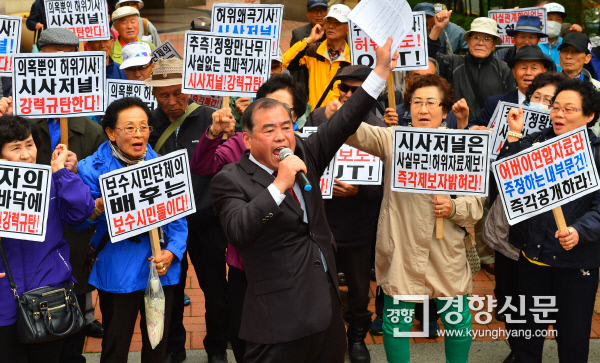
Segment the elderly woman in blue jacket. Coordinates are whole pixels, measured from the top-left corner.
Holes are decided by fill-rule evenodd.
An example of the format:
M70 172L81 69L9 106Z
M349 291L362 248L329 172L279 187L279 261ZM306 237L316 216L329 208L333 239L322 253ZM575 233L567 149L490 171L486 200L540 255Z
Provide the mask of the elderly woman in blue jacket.
M138 312L141 312L142 352L142 362L157 362L164 363L173 301L173 286L179 282L180 270L180 261L186 248L188 228L184 217L161 227L165 233L165 245L161 244L162 254L154 260L165 294L165 321L163 337L159 345L152 349L148 336L145 320L144 295L149 275L149 261L152 255L149 237L147 233L115 243L107 243L98 254L88 282L98 289L102 316L102 323L105 333L102 343L101 362L126 362ZM108 172L159 157L147 144L151 129L149 122L151 115L146 105L138 98L124 98L115 101L108 106L102 123L109 140L101 145L96 153L81 161L78 166L78 174L89 187L94 198L101 198L99 177ZM107 225L102 204L91 217L79 226L80 230L96 223L96 231L90 244L96 248L107 231Z
M517 328L519 332L512 347L517 362L541 362L546 332L550 320L557 331L558 354L560 362L588 362L589 342L594 305L599 279L600 255L600 190L573 200L561 207L568 227L559 232L552 212L548 212L532 217L510 227L509 241L520 250L518 265L518 293L525 296L524 317L513 309L506 309L505 314L513 320L525 320ZM512 109L507 118L511 132L499 155L499 159L515 154L543 141L549 140L586 125L592 149L600 147L600 141L590 129L596 124L600 115L600 94L591 83L577 80L568 80L559 84L552 101L550 115L553 126L519 140L524 123L522 110ZM511 305L516 309L521 309L519 298L514 297Z
M69 262L69 247L67 241L63 239L64 224L76 225L86 219L94 211L94 203L89 188L74 174L64 167L68 151L65 145L59 144L54 151L51 162L52 172L46 236L42 243L33 241L2 238L1 242L19 294L44 286L61 286L65 283L73 280L71 266ZM16 321L17 317L16 303L6 275L6 268L0 259L0 361L15 363L59 362L62 346L66 338L38 344L22 344L17 339ZM8 161L35 164L40 137L38 125L19 116L2 116L0 120L0 158Z

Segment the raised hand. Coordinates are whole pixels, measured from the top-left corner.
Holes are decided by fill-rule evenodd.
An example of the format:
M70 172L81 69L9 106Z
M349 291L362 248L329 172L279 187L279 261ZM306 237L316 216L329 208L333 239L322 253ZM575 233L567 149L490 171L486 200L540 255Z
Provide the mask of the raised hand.
M235 120L233 116L229 107L215 111L212 115L212 120L211 131L206 134L210 139L214 138L213 134L218 135L222 132L226 132L231 131L231 129L235 127Z
M66 145L62 144L58 144L55 149L52 155L51 165L53 173L65 167L66 159L67 161L68 151Z
M386 108L385 111L384 118L384 122L390 127L398 125L398 115L396 111L392 108Z
M310 34L308 38L306 39L309 45L317 41L322 37L324 33L324 29L323 28L320 24L316 24L312 29Z
M391 46L393 41L391 37L388 37L387 42L381 47L377 47L376 52L376 63L375 67L373 71L382 79L387 80L393 69L396 68L398 57L399 59L399 54L396 50L392 56L391 52Z
M463 98L458 101L452 106L452 110L457 118L457 129L464 129L468 125L469 109L466 100Z
M327 105L325 110L325 114L326 118L330 118L336 111L340 109L342 105L340 101L338 100L331 100Z

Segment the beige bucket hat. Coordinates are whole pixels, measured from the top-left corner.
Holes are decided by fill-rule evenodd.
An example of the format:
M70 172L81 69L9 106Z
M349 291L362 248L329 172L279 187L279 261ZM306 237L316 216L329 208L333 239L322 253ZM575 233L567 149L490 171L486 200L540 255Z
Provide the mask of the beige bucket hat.
M495 44L498 45L502 44L502 39L499 37L497 27L497 22L490 18L484 17L480 17L473 20L470 30L466 32L463 36L463 40L468 41L468 40L472 32L478 32L487 34L491 35L495 37Z
M164 59L160 58L157 62L152 74L151 78L144 80L145 86L156 87L164 87L182 84L183 63L181 59L176 58Z

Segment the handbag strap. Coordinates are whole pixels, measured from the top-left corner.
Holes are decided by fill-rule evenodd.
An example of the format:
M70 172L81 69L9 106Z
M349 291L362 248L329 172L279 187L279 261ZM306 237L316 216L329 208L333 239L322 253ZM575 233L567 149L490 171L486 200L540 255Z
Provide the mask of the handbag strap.
M164 132L160 137L155 146L153 151L158 152L165 142L171 135L183 122L193 111L197 109L200 105L196 103L192 103L187 107L186 112L175 119Z
M0 240L0 253L2 257L3 263L5 267L6 271L6 273L8 276L9 281L11 290L13 291L16 301L19 297L17 293L17 288L10 269L8 263L2 244L1 239Z

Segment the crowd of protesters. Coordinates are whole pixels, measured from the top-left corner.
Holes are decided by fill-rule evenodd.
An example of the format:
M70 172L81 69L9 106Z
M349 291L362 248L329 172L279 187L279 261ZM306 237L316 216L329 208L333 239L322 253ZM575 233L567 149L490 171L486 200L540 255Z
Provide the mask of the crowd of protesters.
M580 25L564 23L567 13L563 5L540 0L535 6L546 8L547 27L536 16L522 15L508 33L515 45L503 48L495 19L478 16L466 30L451 22L452 14L443 4L420 3L411 10L424 12L427 25L428 69L405 72L394 71L399 54L390 49L391 39L377 50L374 68L352 64L349 43L349 8L341 1L307 0L307 23L293 31L289 50L272 57L270 78L260 86L255 98L233 97L220 109L197 104L182 89L183 61L177 58L152 60L152 51L163 43L155 26L141 15L143 0L108 1L112 27L108 39L82 43L71 30L47 27L43 0L34 1L26 26L37 33L36 49L41 53L105 51L107 79L145 82L159 106L152 111L139 98L127 97L111 102L103 116L68 118L68 148L62 144L60 118L27 119L13 114L13 93L9 80L3 79L0 106L0 160L52 166L50 218L44 243L1 238L19 294L43 286L56 286L73 280L78 303L85 317L85 329L46 343L24 344L18 341L15 305L4 262L0 262L0 360L10 362L85 362L83 351L86 336L102 338L101 362L126 362L137 317L141 314L142 362L175 363L186 361L186 329L183 322L184 307L192 302L185 292L189 256L205 298L206 335L203 340L209 363L226 363L229 342L237 362L344 362L346 352L352 363L372 361L365 342L366 334L382 335L388 363L410 362L409 338L396 335L410 332L416 319L432 339L439 334L438 317L444 325L446 362L468 362L471 343L471 312L468 298L473 291L473 269L464 240L473 239L482 268L496 278L494 317L512 331L543 331L550 327L531 310L539 296L553 297L559 361L587 362L594 304L599 282L600 256L600 190L562 205L568 228L559 231L552 213L545 212L509 227L492 212L501 209L498 187L490 174L489 197L396 192L391 185L394 162L393 127L489 131L488 126L500 101L549 111L551 126L523 137L524 111L513 107L507 115L509 132L498 156L498 161L584 126L595 154L600 152L600 87L597 52ZM103 174L180 150L188 152L196 212L160 227L167 244L153 261L149 233L110 244L99 178ZM382 159L384 180L380 185L354 185L335 179L331 199L323 200L319 188L309 192L296 179L300 172L314 185L344 143ZM144 296L150 260L155 264L165 295L165 328L161 343L152 348L145 324ZM544 336L512 333L508 339L511 352L502 362L542 362ZM482 239L483 229L505 228L507 243L500 245ZM515 322L513 311L504 307L524 296L522 322ZM191 22L190 31L211 31L211 19L200 17ZM377 281L374 317L369 308L370 281ZM98 289L101 323L95 319L91 291ZM428 296L425 301L397 300L396 295ZM399 105L390 108L385 92L395 92ZM393 316L398 309L415 313L407 320ZM91 252L96 253L92 270L82 269ZM306 127L318 127L317 133L298 135ZM443 239L435 235L441 219L444 229ZM397 89L384 89L389 76ZM284 147L295 153L280 159ZM347 286L347 294L340 295L340 285Z

